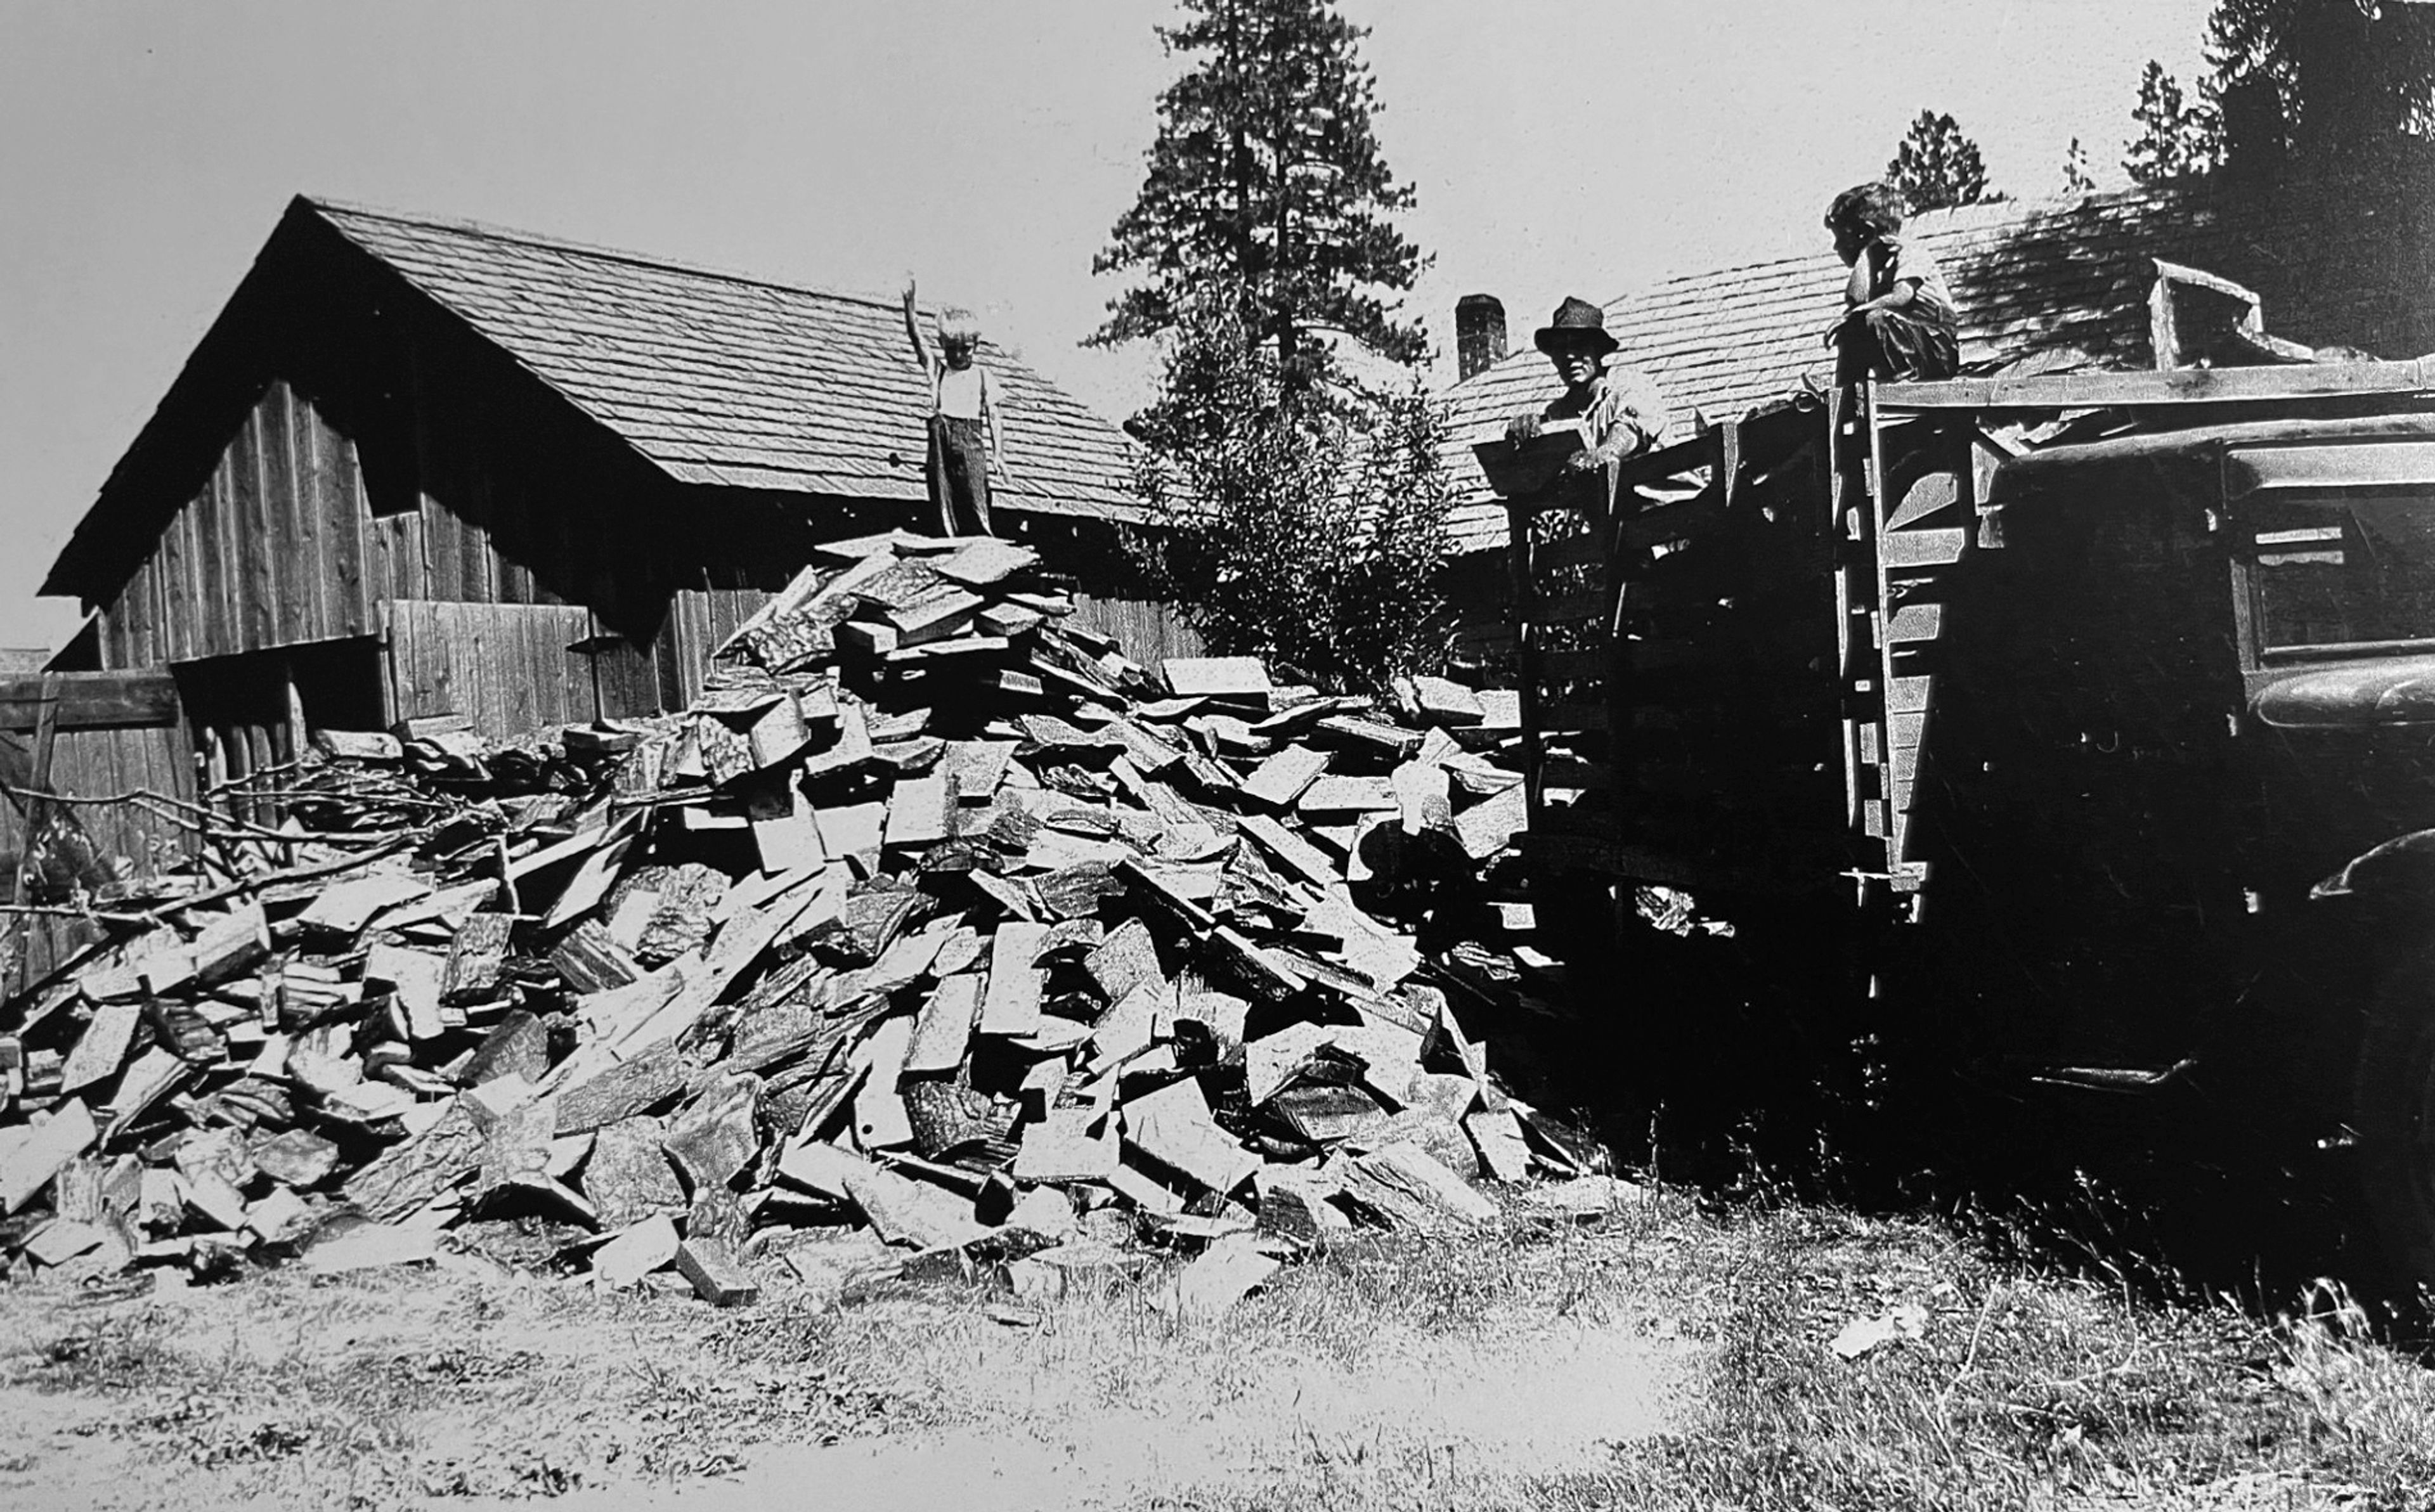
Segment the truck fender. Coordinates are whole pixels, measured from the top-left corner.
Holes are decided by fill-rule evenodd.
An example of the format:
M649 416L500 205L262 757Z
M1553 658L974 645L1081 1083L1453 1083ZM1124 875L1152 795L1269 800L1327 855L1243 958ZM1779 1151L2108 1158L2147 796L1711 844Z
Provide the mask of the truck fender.
M2311 901L2348 896L2387 896L2435 890L2435 828L2414 832L2390 839L2353 858L2338 872L2317 883L2309 893Z

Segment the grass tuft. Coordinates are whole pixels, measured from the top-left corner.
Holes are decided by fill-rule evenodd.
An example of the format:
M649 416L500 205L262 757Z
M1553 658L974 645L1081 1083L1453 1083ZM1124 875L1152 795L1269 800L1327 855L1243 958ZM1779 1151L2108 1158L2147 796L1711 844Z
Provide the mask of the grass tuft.
M2302 1312L2263 1322L2225 1302L2150 1302L2147 1288L2004 1264L1935 1225L1861 1219L1817 1210L1774 1210L1748 1215L1701 1412L1687 1432L1619 1451L1612 1469L1544 1488L1546 1503L1650 1507L1984 1509L2086 1504L2215 1507L2236 1495L2277 1507L2333 1504L2392 1512L2435 1507L2435 1376L2371 1336L2365 1310L2329 1284ZM1846 1362L1826 1346L1844 1324L1907 1300L1927 1308L1926 1330Z

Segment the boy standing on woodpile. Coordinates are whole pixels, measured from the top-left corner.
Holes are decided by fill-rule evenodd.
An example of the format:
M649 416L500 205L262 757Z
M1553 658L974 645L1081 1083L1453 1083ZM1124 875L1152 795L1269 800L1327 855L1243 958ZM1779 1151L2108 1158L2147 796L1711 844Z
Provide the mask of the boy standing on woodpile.
M1508 438L1518 441L1537 436L1547 422L1579 421L1585 445L1564 462L1568 470L1592 472L1652 447L1664 431L1667 417L1664 400L1651 380L1632 367L1609 367L1608 359L1620 343L1604 329L1602 309L1588 301L1569 296L1558 306L1549 325L1535 333L1534 345L1549 357L1565 389L1538 413L1518 415L1508 424Z
M1838 385L1850 386L1866 379L1929 380L1951 378L1958 370L1958 310L1934 258L1925 250L1903 242L1899 202L1889 185L1870 182L1846 190L1834 199L1823 220L1843 261L1851 266L1844 317L1826 334L1826 343L1838 348Z
M907 329L918 362L931 381L932 407L928 420L928 480L932 497L938 507L943 535L993 535L990 511L990 470L993 459L1004 451L1005 430L985 369L975 360L980 329L969 311L951 307L939 312L937 334L941 355L933 357L919 327L914 282L909 278L903 297ZM1012 481L1001 459L997 463L1001 480Z

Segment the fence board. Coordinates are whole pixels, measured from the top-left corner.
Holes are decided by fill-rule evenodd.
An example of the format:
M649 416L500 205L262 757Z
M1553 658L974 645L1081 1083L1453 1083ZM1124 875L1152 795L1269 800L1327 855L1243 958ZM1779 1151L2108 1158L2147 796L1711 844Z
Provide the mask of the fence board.
M396 719L453 714L465 715L485 737L509 741L546 727L589 721L596 717L591 664L583 646L593 634L590 615L581 606L455 603L394 599L389 603L389 655Z
M196 797L191 763L185 760L186 737L173 685L164 672L56 675L51 680L58 692L47 768L40 763L37 704L0 701L0 773L11 789L36 788L67 798L112 798L138 788L190 801ZM77 882L90 890L116 876L148 878L187 852L185 831L132 803L57 805L14 791L0 799L0 887L14 902L27 840L58 824L71 826L89 843L94 862ZM43 976L98 935L95 928L77 919L17 917L1 933L10 969L3 986L14 988Z
M669 658L678 707L690 707L700 696L704 670L717 648L768 601L772 594L759 588L681 590L674 594L668 616L669 630L663 650Z
M1129 658L1150 667L1166 658L1193 658L1208 655L1201 639L1179 615L1172 606L1161 601L1096 596L1077 592L1071 622L1080 627L1115 637Z

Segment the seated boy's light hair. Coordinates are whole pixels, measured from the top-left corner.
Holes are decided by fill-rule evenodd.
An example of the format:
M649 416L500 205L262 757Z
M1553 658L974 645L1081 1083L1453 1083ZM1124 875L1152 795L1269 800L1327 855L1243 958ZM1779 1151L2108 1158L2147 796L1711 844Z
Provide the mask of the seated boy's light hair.
M937 322L938 337L943 343L954 343L961 345L976 345L981 335L980 325L971 311L957 307L951 307L940 311Z

